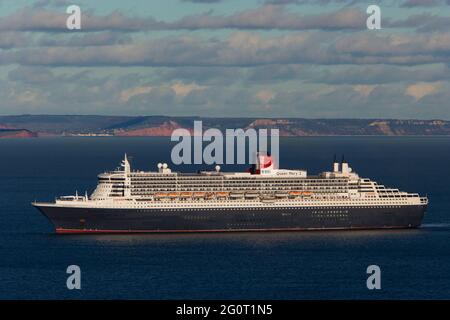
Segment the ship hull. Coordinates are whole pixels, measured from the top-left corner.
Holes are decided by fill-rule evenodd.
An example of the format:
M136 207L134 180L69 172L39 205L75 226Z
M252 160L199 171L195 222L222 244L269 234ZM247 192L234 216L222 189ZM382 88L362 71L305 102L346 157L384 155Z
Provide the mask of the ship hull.
M390 207L320 207L246 208L156 209L112 208L90 208L50 206L34 204L53 224L57 233L161 233L184 232L217 232L250 231L283 231L306 230L334 230L416 228L420 226L427 206L423 205L398 206Z

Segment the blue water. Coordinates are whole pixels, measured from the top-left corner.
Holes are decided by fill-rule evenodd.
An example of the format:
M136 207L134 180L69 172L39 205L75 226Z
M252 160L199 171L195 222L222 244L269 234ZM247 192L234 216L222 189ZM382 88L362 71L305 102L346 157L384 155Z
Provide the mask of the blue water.
M93 190L97 173L117 167L125 151L133 157L133 167L145 170L153 169L157 162L170 162L171 143L167 138L76 138L0 139L0 298L9 299L221 299L450 299L450 137L325 137L321 138L286 138L281 141L281 166L289 168L307 168L312 174L330 168L333 154L345 153L352 167L362 175L404 190L428 195L431 203L422 228L417 230L391 231L374 231L259 233L165 235L89 236L55 236L49 222L30 206L32 200L52 200L53 196ZM382 274L382 291L369 291L366 287L366 267L372 264L380 265ZM80 265L82 274L82 289L70 291L66 287L66 267L73 264ZM181 170L197 170L197 167L182 167Z

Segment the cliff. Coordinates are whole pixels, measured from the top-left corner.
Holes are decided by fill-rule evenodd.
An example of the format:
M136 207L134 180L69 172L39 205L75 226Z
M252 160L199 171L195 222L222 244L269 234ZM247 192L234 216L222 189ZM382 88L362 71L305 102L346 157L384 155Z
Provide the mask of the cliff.
M4 131L3 135L36 136L39 131L39 136L104 134L122 136L170 136L175 129L184 128L192 132L194 120L203 120L203 130L210 128L216 128L221 130L238 128L247 129L252 128L257 129L278 128L281 136L329 136L348 135L352 136L363 135L397 136L416 135L422 136L433 135L450 135L450 121L442 120L411 120L389 119L314 119L292 118L210 118L188 117L148 116L112 116L66 115L62 116L54 115L24 115L20 116L0 116L0 127Z
M39 136L35 133L25 129L1 129L0 127L0 138L29 138L36 137Z

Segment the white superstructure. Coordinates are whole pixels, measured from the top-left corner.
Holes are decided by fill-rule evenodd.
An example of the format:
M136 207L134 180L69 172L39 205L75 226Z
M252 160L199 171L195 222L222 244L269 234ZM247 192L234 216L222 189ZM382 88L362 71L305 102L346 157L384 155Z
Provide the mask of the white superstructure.
M316 176L308 176L306 170L295 170L275 169L270 156L260 156L254 172L222 172L217 165L215 170L189 174L172 171L167 164L158 164L156 172L133 171L126 155L119 169L99 174L97 187L91 196L78 196L62 197L56 200L54 206L73 207L124 208L161 208L187 210L194 210L198 208L237 208L235 209L262 207L327 207L332 208L349 207L362 208L367 207L394 208L413 205L426 205L428 200L416 193L410 193L386 187L366 178L362 178L350 168L346 161L334 162L332 171L322 173Z

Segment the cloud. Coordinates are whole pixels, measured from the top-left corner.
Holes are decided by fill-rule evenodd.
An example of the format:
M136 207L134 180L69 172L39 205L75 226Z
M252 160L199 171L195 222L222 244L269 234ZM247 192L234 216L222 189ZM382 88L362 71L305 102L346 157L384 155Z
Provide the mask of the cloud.
M375 85L356 85L352 87L353 89L354 90L362 95L367 97L368 96L373 92L376 87Z
M263 29L298 30L321 29L327 30L346 29L365 29L366 16L364 11L355 9L343 9L327 13L306 16L302 16L288 11L283 7L272 5L265 5L260 7L245 10L226 16L214 15L209 12L195 15L187 16L172 22L159 21L152 17L139 17L127 16L117 11L104 16L95 16L87 12L82 12L82 28L79 32L105 31L138 32L153 30L188 30L211 29ZM35 9L25 8L3 18L0 22L0 29L4 30L48 32L67 32L66 25L67 14L45 9Z
M434 94L439 91L441 87L441 83L418 83L408 86L406 89L406 94L412 97L417 101L421 99L426 96Z
M227 15L215 15L212 11L186 16L174 21L161 21L151 16L146 17L127 15L118 11L102 16L94 15L92 11L82 11L82 29L75 32L80 33L106 31L112 34L120 32L139 32L167 30L171 31L184 30L212 30L227 29L250 30L321 30L332 31L347 30L362 31L366 30L366 23L367 15L364 8L354 7L347 7L328 12L304 15L289 11L287 7L278 5L268 4L240 11ZM36 8L26 7L0 19L0 30L7 31L17 31L67 33L66 23L67 15L63 12L51 10L40 6ZM443 16L433 15L429 13L422 13L413 15L402 20L396 20L389 18L383 19L383 25L390 28L418 28L423 31L432 30L448 27L450 18Z
M434 0L407 0L401 5L404 7L425 7L436 6L442 4L442 1Z
M203 90L207 88L206 86L201 86L194 83L188 84L187 84L179 83L179 82L172 85L171 88L175 93L178 96L182 96L182 97L186 96L192 92L194 91Z
M254 9L250 9L227 16L216 16L208 13L204 14L185 17L172 24L171 27L177 29L187 29L191 30L200 29L265 29L296 30L323 29L327 30L346 29L361 29L365 28L366 15L363 11L355 9L344 9L326 13L307 16L302 16L287 11L284 7L273 5L266 5Z
M427 13L421 13L409 16L402 20L395 20L397 21L390 20L386 21L385 25L391 28L416 28L416 31L421 32L433 32L441 30L447 30L450 26L450 17Z
M445 80L446 81L450 80L450 68L445 64L420 65L416 66L398 66L379 64L381 65L345 65L329 67L302 67L302 73L307 82L330 84L345 84L356 85L360 84L369 85L416 81L429 82Z
M203 4L219 3L225 1L223 0L181 0L184 2L198 3Z
M268 103L273 99L275 95L272 91L265 89L266 90L261 90L256 93L255 96L259 101L267 104Z
M348 4L355 3L358 1L356 0L266 0L265 2L266 4L281 5L287 5L291 4L304 5L306 4L311 5L326 5L332 3L341 3Z
M365 27L365 7L359 2L353 7L337 8L353 1L293 1L298 4L307 4L315 7L314 14L300 8L280 5L292 1L276 1L278 5L264 5L225 14L218 13L225 7L218 6L217 11L203 12L205 5L188 5L196 14L165 21L118 11L103 15L94 10L83 12L85 19L82 32L68 32L65 28L66 14L57 8L59 1L41 0L38 6L24 8L2 18L0 22L0 62L3 71L0 75L0 94L3 98L0 113L65 113L146 115L151 114L222 116L245 116L251 113L259 116L330 117L397 117L450 118L446 102L450 99L450 20L445 11L432 9L418 14L421 10L398 8L383 19L383 31L368 31ZM398 7L405 1L396 0L389 8Z
M33 8L25 7L8 16L4 17L0 20L0 29L3 30L44 32L68 32L66 25L67 16L65 12L54 11L41 8ZM158 23L153 17L143 18L127 16L117 11L104 16L95 16L87 12L82 12L82 29L76 32L97 31L108 31L137 32L139 31L164 29L164 23Z
M33 3L33 8L53 7L58 8L71 6L69 5L73 4L67 0L38 0Z
M17 32L0 31L0 49L10 49L27 46L29 42L29 37L23 33Z
M51 35L45 34L36 38L34 45L38 47L44 46L45 47L74 47L97 46L113 45L116 44L121 45L128 44L132 43L132 38L130 35L118 32L112 32L107 31L103 32L96 32L84 34L66 35L68 34L53 34Z
M150 92L154 89L153 88L152 86L141 86L137 87L131 88L121 91L120 94L120 101L123 102L127 102L133 97L139 95L145 94Z
M357 0L266 0L265 4L284 5L294 4L301 5L328 5L332 3L348 5L358 4L361 2ZM397 5L401 7L409 8L416 7L429 7L447 4L450 2L446 0L383 0L379 1L379 5L383 4L387 4L393 6ZM369 2L364 3L369 5Z
M385 64L408 65L450 63L450 32L414 35L405 34L399 35L385 34L376 34L365 32L350 35L344 33L339 35L322 32L301 32L278 36L267 36L246 32L236 32L223 40L181 36L164 38L147 41L102 46L25 48L12 51L0 52L0 64L12 64L44 66L150 66L157 67L166 66L170 67L205 66L235 66L246 67L276 64L313 64L332 65L353 64L358 65Z
M39 85L51 83L57 81L57 78L52 71L47 68L39 67L19 67L10 71L8 74L8 79L12 81Z

